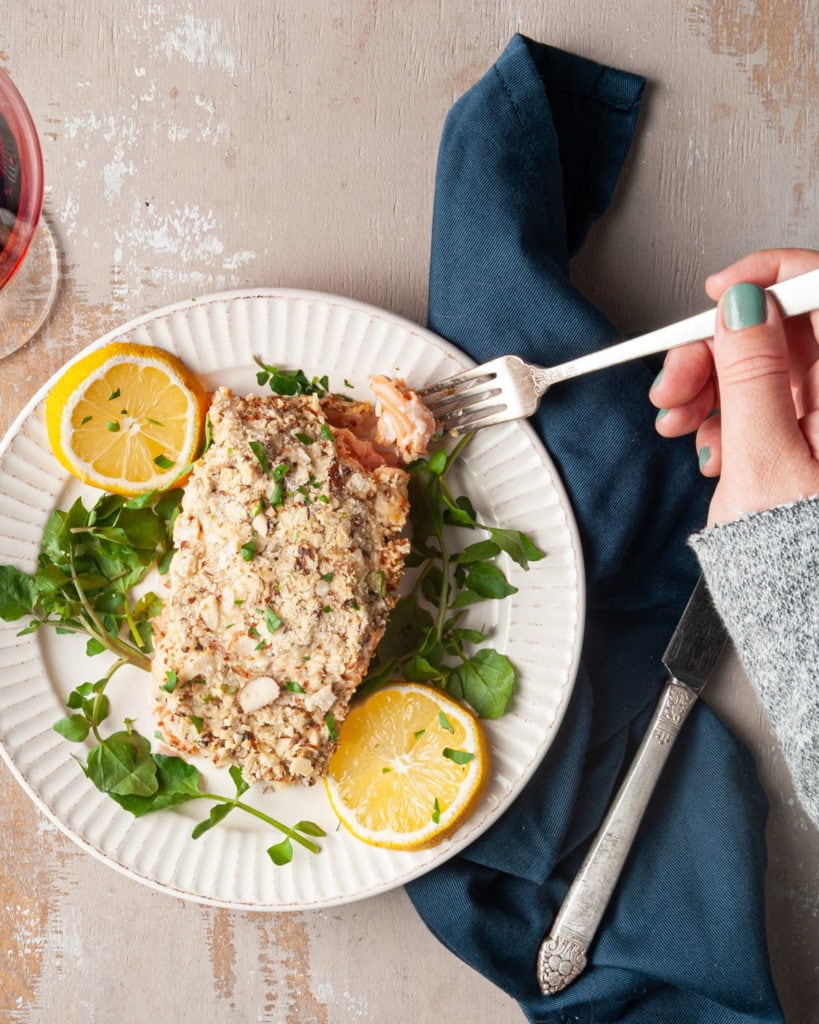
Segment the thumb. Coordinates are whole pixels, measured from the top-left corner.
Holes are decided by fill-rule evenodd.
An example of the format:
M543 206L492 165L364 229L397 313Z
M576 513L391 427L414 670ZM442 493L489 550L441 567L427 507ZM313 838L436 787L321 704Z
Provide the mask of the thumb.
M742 468L752 471L771 465L772 458L800 432L790 386L788 345L779 311L774 300L753 283L739 283L728 289L720 299L714 341L714 358L720 394L722 444L724 469L730 471Z

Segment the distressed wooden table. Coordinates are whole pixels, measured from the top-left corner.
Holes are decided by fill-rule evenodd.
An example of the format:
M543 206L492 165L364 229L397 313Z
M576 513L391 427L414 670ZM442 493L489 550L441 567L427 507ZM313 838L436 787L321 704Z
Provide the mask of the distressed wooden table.
M811 0L723 0L718 5L679 0L648 6L642 0L478 3L463 0L246 1L235 5L215 0L5 0L0 28L0 58L27 99L42 134L48 184L46 216L56 234L62 259L60 291L50 320L37 337L0 367L0 428L5 429L28 398L73 352L134 315L198 293L243 286L286 285L347 294L423 322L436 151L443 119L452 102L488 68L515 31L649 76L642 124L612 210L594 231L574 270L577 284L627 333L642 331L700 309L704 276L757 246L818 244L817 7ZM241 914L180 902L131 882L80 851L37 812L3 766L0 770L0 1013L4 1021L39 1024L181 1019L189 1011L202 1023L446 1021L480 1023L523 1020L515 1004L440 947L420 923L402 890L327 912L272 915ZM738 666L732 663L707 698L754 750L770 800L769 936L776 979L790 1024L814 1022L819 996L819 837L796 804L775 742Z

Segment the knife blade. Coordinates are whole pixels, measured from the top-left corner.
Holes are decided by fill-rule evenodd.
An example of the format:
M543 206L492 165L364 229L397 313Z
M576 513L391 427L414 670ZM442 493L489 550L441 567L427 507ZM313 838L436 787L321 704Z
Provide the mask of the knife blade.
M727 643L727 633L704 582L700 576L662 658L669 676L645 735L623 782L569 890L548 934L539 946L536 968L539 987L544 994L554 994L566 988L586 968L588 950L615 888L638 828L663 767L684 722L702 690L714 673Z
M662 661L672 677L687 686L699 695L713 673L727 642L727 631L715 608L704 579L700 577L684 610L680 620L662 657Z

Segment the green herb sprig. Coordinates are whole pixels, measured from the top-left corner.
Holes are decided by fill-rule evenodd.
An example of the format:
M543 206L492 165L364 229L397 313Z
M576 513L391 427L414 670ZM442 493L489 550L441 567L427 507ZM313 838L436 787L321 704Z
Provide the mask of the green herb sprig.
M151 592L134 601L130 592L153 568L166 573L173 553L172 528L179 509L182 490L148 493L132 500L106 493L88 510L79 498L67 511L55 510L46 522L36 571L30 575L10 565L0 565L0 619L11 621L30 618L19 636L47 627L61 634L87 634L86 652L92 656L109 650L116 657L101 679L82 683L69 693L66 704L71 713L54 724L54 730L71 742L95 741L80 767L91 782L136 817L196 799L208 799L214 804L208 817L193 829L193 839L204 834L238 808L283 833L285 838L267 850L273 864L282 865L292 860L294 842L316 854L321 848L311 840L325 834L317 824L303 820L291 828L239 799L249 788L237 766L229 769L236 793L233 797L203 791L200 771L180 758L152 752L150 741L135 729L132 720L125 720L124 728L104 736L99 729L110 713L110 701L105 691L115 673L127 663L149 671L152 646L152 618L162 609L161 599ZM180 682L171 671L160 688L171 693ZM272 632L278 617L268 608L267 625Z
M80 498L66 511L54 510L45 525L37 568L31 576L10 565L0 565L0 617L8 622L31 616L20 636L48 626L59 633L85 633L88 637L86 649L89 656L108 650L122 660L148 671L152 646L151 618L161 609L161 600L151 592L134 601L130 592L155 565L161 574L167 573L173 553L171 532L181 498L180 489L130 499L106 493L88 510Z
M254 361L260 368L256 375L257 383L261 386L268 385L274 393L285 396L308 395L316 395L320 398L325 396L329 391L329 380L327 376L308 378L301 369L286 370L264 363L258 356L254 356Z
M409 495L413 545L406 565L419 569L413 588L394 607L362 687L366 693L395 677L434 684L471 705L481 718L498 719L507 709L516 685L516 672L509 658L486 645L487 637L483 632L460 624L466 608L479 602L502 599L516 592L494 560L503 551L524 569L546 556L523 532L490 526L479 521L469 498L453 496L446 478L472 436L466 434L449 454L442 448L426 459L418 459L410 468ZM448 527L485 532L488 536L459 550L451 549Z

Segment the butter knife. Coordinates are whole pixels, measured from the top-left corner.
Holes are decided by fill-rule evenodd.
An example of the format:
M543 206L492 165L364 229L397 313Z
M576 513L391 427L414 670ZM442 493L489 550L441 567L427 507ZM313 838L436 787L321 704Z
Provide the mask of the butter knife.
M662 660L670 675L645 735L628 772L569 890L548 934L541 944L537 955L537 979L543 994L554 994L566 988L586 967L588 950L620 875L646 807L675 740L695 701L714 672L727 642L727 634L702 577L700 577L664 654Z

